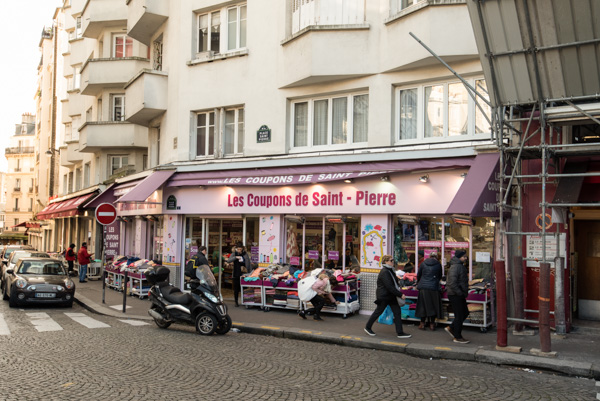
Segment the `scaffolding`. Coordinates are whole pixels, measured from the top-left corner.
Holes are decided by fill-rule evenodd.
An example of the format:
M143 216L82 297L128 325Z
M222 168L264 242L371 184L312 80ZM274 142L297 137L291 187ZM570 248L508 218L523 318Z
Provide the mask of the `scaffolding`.
M557 245L556 250L560 251L560 231L557 223L555 232L547 231L553 221L567 223L567 211L573 208L599 208L600 202L580 202L578 191L585 177L600 177L600 172L569 168L569 160L584 157L595 159L600 153L600 137L582 138L580 143L574 143L572 135L568 135L569 127L580 124L600 124L600 27L593 25L600 20L600 5L592 0L467 0L468 7L490 96L492 133L500 153L501 200L499 205L500 249L504 250L504 260L510 268L514 295L514 316L505 318L517 324L535 324L539 326L542 352L550 352L549 308L551 263L555 264L556 272L562 272L565 266L565 255L555 254L549 247L550 238ZM533 260L523 256L524 238L529 235L541 237L541 251L540 270L539 309L534 310L525 309L523 302L523 285L521 271L524 262ZM523 230L524 201L528 188L534 187L542 197L539 203L540 221L538 232ZM562 274L555 274L555 325L557 333L566 333L566 326ZM569 182L576 196L549 199L549 187L559 191L560 184ZM525 313L538 313L539 320L525 319Z

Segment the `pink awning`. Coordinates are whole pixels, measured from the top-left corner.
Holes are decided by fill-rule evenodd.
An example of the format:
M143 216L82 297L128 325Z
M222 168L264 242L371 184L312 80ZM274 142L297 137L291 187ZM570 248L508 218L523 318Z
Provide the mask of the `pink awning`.
M166 182L168 187L192 186L220 186L224 185L237 186L279 186L309 184L339 181L364 177L383 175L392 173L428 170L471 167L475 158L469 157L456 158L376 162L354 163L326 165L320 165L232 170L185 172L178 172Z
M175 170L159 170L154 172L143 180L132 189L120 198L119 198L117 202L144 202L149 196L166 182L175 172Z

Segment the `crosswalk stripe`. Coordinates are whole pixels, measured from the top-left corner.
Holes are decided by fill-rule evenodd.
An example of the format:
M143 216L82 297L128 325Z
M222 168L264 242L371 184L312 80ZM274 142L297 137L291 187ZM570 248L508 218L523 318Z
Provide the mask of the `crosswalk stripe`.
M137 326L148 325L149 323L143 321L137 320L120 320L119 318L119 321L133 326Z
M59 331L64 329L60 325L51 318L50 318L48 314L43 312L36 313L26 313L31 318L31 322L34 326L36 330L40 332L53 331Z
M10 331L6 322L4 318L3 314L0 313L0 335L10 335Z
M82 313L65 313L66 317L67 316L76 322L88 328L102 328L111 327L107 324L92 318Z

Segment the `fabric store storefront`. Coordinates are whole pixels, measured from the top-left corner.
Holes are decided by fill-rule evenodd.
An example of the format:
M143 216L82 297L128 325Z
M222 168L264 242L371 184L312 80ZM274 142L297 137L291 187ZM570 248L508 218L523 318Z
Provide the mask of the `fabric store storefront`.
M415 257L421 249L427 254L435 250L443 254L443 262L446 266L455 249L468 249L471 277L488 277L491 271L496 216L498 154L481 154L476 157L464 158L301 167L192 173L180 172L166 180L163 187L164 236L163 263L176 268L176 285L182 285L184 261L197 251L197 244L208 246L208 258L228 253L235 242L242 241L258 266L280 263L302 266L318 263L330 267L348 269L358 263L361 269L361 310L373 310L376 277L383 254L394 254L397 260L403 262Z

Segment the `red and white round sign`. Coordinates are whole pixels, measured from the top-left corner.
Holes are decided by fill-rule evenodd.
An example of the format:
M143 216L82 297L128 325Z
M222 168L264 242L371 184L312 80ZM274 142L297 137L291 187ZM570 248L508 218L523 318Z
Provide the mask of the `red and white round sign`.
M98 205L95 211L95 215L96 219L100 224L105 225L110 225L115 221L117 217L117 213L116 209L112 204L108 203L105 203Z

